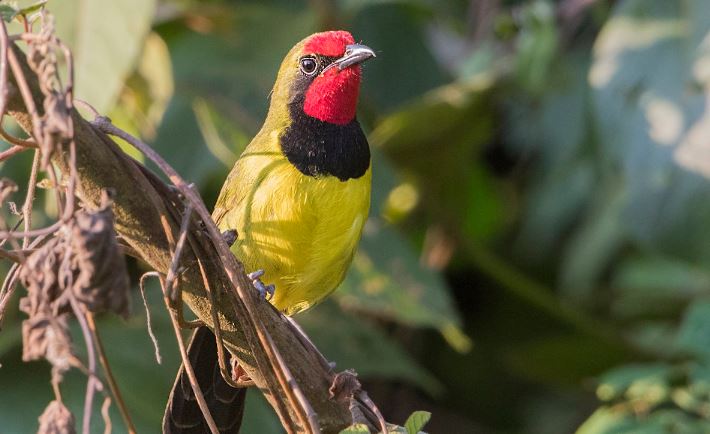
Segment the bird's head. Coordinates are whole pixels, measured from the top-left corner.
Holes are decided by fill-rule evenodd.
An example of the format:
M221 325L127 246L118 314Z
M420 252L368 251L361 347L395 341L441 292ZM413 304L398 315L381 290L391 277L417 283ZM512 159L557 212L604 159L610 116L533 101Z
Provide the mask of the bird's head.
M373 50L364 45L356 44L351 34L346 31L327 31L309 36L293 47L284 60L279 71L272 98L272 106L284 102L293 110L300 111L307 116L332 124L345 125L354 120L359 91L361 72L360 63L376 56Z

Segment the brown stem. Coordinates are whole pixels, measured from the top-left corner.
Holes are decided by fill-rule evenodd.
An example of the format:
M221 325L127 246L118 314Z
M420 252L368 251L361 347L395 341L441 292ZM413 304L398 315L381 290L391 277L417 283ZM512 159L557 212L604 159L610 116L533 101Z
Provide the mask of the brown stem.
M201 390L192 366L188 356L179 325L174 312L170 307L169 290L166 286L162 276L158 275L160 282L166 307L169 313L178 344L184 369L188 376L193 392L207 424L212 434L220 434L215 422L211 415L203 394Z
M13 156L30 149L30 148L23 147L21 146L16 145L4 151L0 152L0 162L4 161L8 159Z
M243 269L222 239L200 199L174 171L166 167L166 172L193 206L197 215L188 239L194 240L183 252L183 263L195 265L197 256L204 262L215 291L215 303L225 344L277 412L285 428L297 432L308 432L313 414L317 414L320 427L323 433L336 433L350 424L352 419L348 403L331 400L328 389L333 380L333 372L322 365L321 356L315 347L301 343L290 326L269 303L258 300ZM180 223L179 215L185 201L153 174L123 153L115 142L72 110L76 151L76 166L71 168L68 148L60 147L52 159L63 174L78 173L76 194L87 204L97 206L101 203L101 191L110 188L115 191L114 209L116 230L122 238L143 261L162 274L167 274L173 256L160 219L166 219L175 232ZM198 267L188 265L179 277L185 302L201 320L214 329L210 304ZM34 131L33 118L19 94L12 94L8 100L8 113L27 131ZM36 78L23 59L18 59L22 70L27 76L32 96L39 102L42 97ZM303 402L291 402L286 391L294 385L313 410L304 409ZM276 378L279 357L287 369L285 378ZM9 52L21 53L15 46L11 45ZM361 411L373 415L364 406ZM278 357L269 348L277 349ZM306 424L298 424L305 417Z
M98 357L103 370L111 392L115 399L120 413L128 430L129 434L135 434L136 430L116 382L102 343L92 312L86 312L86 320L91 333Z

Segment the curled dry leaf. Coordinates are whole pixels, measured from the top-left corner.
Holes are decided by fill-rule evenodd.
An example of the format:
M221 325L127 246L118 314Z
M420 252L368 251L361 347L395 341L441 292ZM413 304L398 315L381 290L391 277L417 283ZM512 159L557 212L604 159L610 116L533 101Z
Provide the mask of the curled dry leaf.
M77 213L71 228L71 234L70 238L72 255L71 268L76 271L72 288L74 295L78 300L86 305L87 309L94 312L112 311L127 318L129 311L129 284L125 261L116 239L113 224L113 214L111 210L110 203L106 203L102 208L94 212L81 211Z
M72 353L70 336L68 330L66 316L67 303L66 298L60 298L61 291L58 277L64 251L60 238L54 238L30 256L22 267L20 277L28 292L27 296L20 300L20 309L30 317L22 323L23 349L23 360L27 361L45 358L52 364L58 375L69 369Z
M39 419L39 425L38 434L76 434L74 417L71 413L61 402L55 400L51 401Z
M61 312L65 311L67 300L57 301L61 293L59 278L59 269L63 259L65 248L61 238L53 238L29 256L23 265L20 274L20 278L23 284L27 289L28 295L20 301L21 309L30 316L42 310Z
M69 297L73 297L92 312L112 311L124 316L128 315L129 297L126 265L116 242L110 205L106 203L102 208L96 211L81 210L75 214L74 219L58 231L57 235L29 256L22 267L20 278L28 293L20 302L20 309L30 317L23 324L23 359L27 361L46 358L60 375L68 369L72 356L71 340L67 327L67 315L70 310Z
M352 399L355 395L361 391L361 385L354 370L346 370L335 375L333 382L329 389L330 397L339 402Z
M29 42L27 59L32 69L38 74L40 89L44 95L43 106L43 113L39 127L41 138L38 142L42 151L42 166L44 168L58 146L67 144L72 140L74 135L71 114L71 90L72 84L68 83L66 87L62 87L59 75L57 53L63 48L55 33L54 17L43 10L41 14L41 29L39 34Z
M52 364L56 374L60 375L71 367L72 352L71 341L67 324L67 314L56 316L46 310L33 315L22 323L23 347L23 361L30 361L45 358Z

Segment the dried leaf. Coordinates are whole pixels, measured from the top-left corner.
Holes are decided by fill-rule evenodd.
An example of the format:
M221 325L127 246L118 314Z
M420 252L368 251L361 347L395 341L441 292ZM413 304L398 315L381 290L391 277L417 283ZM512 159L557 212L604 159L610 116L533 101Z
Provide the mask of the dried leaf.
M74 417L71 413L61 402L54 400L47 407L39 419L39 428L37 432L39 434L76 434Z
M54 316L49 310L35 313L22 323L23 348L23 361L30 361L45 358L52 364L57 374L61 375L71 367L72 352L71 341L67 324L67 315Z
M60 265L62 264L66 249L65 244L61 238L53 238L39 249L30 255L20 271L20 278L23 284L27 289L28 295L20 301L21 309L30 316L34 315L43 310L52 311L60 313L67 311L67 300L61 300L59 304L55 303L63 290L60 284Z
M347 370L336 374L336 375L330 388L329 389L330 397L339 402L352 399L356 393L358 393L361 389L361 385L354 370Z
M129 284L125 261L117 243L113 226L113 215L109 204L94 212L82 211L76 214L72 227L70 240L72 253L71 268L77 272L72 289L75 297L87 306L88 310L95 312L111 311L127 317L129 313Z

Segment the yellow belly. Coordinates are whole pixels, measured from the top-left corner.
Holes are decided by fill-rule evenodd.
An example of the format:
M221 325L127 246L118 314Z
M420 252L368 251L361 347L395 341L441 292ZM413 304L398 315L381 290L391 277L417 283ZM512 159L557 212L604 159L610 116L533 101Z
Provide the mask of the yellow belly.
M290 315L311 307L332 292L342 281L356 249L369 210L370 198L371 170L360 178L343 181L331 176L316 178L304 175L286 160L286 158L259 156L250 168L261 167L259 175L247 176L241 181L251 183L248 188L238 188L244 197L238 198L236 206L225 203L230 208L218 222L221 230L236 229L239 237L231 249L250 272L261 268L266 272L261 281L277 286L272 303L279 309Z

